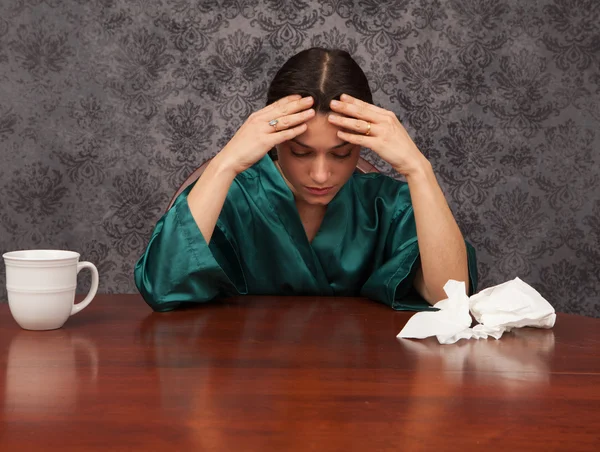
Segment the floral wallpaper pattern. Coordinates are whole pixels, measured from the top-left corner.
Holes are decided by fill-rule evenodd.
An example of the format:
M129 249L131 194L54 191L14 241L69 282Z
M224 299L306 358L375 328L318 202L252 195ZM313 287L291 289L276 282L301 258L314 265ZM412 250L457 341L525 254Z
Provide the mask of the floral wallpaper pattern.
M481 288L519 276L539 290L558 310L600 317L600 3L596 0L446 0L320 0L316 1L244 0L2 0L0 12L0 251L27 248L64 248L76 250L99 267L103 292L135 292L131 270L175 189L193 169L218 151L250 113L264 105L268 83L280 65L291 55L310 46L340 47L354 55L369 77L376 103L395 112L431 162L464 234L478 249ZM366 149L365 157L391 176L391 169ZM5 300L4 271L0 277L0 300Z

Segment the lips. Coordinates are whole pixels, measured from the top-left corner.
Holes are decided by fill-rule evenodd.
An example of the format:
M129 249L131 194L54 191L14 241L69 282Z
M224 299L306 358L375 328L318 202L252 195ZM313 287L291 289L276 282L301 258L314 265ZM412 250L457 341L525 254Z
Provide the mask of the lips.
M317 187L306 187L307 191L312 194L314 195L321 196L326 195L332 191L334 187L332 186L330 187L319 188Z

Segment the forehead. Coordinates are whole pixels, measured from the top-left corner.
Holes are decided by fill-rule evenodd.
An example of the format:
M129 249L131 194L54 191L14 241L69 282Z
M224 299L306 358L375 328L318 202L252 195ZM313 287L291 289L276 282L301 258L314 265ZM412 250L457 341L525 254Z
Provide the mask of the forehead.
M326 114L318 114L307 122L307 130L302 134L297 137L298 141L316 150L327 150L344 143L346 143L336 135L339 128L329 123Z

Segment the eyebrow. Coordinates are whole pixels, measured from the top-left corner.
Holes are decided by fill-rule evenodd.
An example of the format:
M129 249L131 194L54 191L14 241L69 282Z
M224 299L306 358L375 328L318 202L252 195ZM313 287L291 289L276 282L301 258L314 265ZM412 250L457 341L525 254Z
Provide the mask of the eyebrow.
M296 138L293 138L289 141L292 141L297 144L307 149L311 149L312 150L313 148L303 143ZM348 142L344 142L331 148L329 149L331 150L338 149L350 143Z

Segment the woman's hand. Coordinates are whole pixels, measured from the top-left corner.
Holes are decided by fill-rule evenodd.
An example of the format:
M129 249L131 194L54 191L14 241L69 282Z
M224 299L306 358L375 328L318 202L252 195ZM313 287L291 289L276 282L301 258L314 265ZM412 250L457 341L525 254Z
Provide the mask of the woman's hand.
M338 131L339 139L371 149L387 162L398 172L404 176L408 176L422 168L424 164L428 164L427 160L419 150L393 112L384 109L347 95L343 94L340 101L332 101L330 107L335 114L329 115L329 122L345 130Z
M310 108L314 101L311 96L303 98L299 95L292 95L283 98L250 115L246 121L219 154L219 158L238 174L249 168L267 154L274 146L291 139L305 132L307 127L306 122L312 118L315 113L314 109ZM273 120L277 120L276 124L270 125Z

